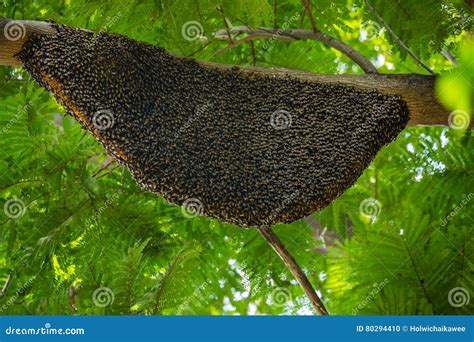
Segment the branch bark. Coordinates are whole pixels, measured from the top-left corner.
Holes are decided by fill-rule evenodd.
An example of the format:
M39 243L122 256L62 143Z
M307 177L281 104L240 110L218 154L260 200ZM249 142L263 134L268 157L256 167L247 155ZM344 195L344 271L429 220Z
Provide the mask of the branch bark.
M312 10L311 5L309 0L302 0L302 3L304 7L305 12L309 19L313 32L318 32L319 30L312 14Z
M411 74L378 74L356 75L324 75L294 70L270 68L243 67L239 69L243 73L255 73L275 77L292 77L309 82L316 82L332 84L341 84L364 89L376 89L386 95L399 95L407 104L410 115L409 125L448 125L449 112L440 104L435 93L435 76ZM49 22L29 21L13 21L24 28L23 34L16 40L7 39L5 35L0 34L0 65L21 66L21 62L14 57L21 49L25 41L33 34L55 34L56 30ZM307 30L285 30L278 34L279 39L295 40L318 34ZM255 32L266 37L271 37L278 32L274 29L258 28ZM219 64L201 61L202 65L223 70L236 66ZM0 32L5 32L9 20L0 19ZM250 29L245 27L234 27L233 29L245 30ZM471 120L471 128L474 128L474 120Z
M376 18L385 28L395 41L422 67L426 70L433 75L437 74L433 71L416 55L410 49L395 33L388 24L380 15L375 9L369 2L368 0L364 0L366 5L370 11Z
M447 126L449 122L449 118L450 112L442 106L437 97L435 90L435 85L436 77L430 75L408 74L377 74L355 75L330 75L316 74L303 71L274 68L242 67L238 70L243 73L254 73L265 75L272 77L285 77L289 76L306 81L331 84L341 84L361 89L376 89L383 94L390 95L399 95L407 104L410 115L410 119L407 125L414 126L418 125L425 126ZM207 66L222 69L228 69L236 66L201 61L200 63ZM474 120L471 120L470 127L474 129Z
M284 29L265 27L252 28L245 26L236 26L231 28L231 33L237 36L241 34L248 34L252 39L257 38L264 38L290 41L299 40L312 40L319 41L339 51L351 59L363 69L367 73L378 73L378 72L374 65L365 57L356 51L350 46L320 31L312 31L304 29ZM215 38L228 40L227 36L223 35L224 31L227 34L226 30L220 30L214 33ZM238 45L234 43L232 46Z
M21 49L23 45L31 35L36 34L43 35L54 34L57 32L50 23L39 21L15 20L11 20L0 18L0 29L2 33L0 36L0 65L15 66L21 66L21 63L14 57Z
M307 296L310 300L312 306L319 315L329 315L324 305L309 281L304 273L296 261L288 251L276 234L272 231L270 227L264 226L257 229L280 257L293 275L297 280Z
M0 297L4 296L6 293L7 292L12 280L12 275L10 274L8 274L7 278L3 287L0 291Z

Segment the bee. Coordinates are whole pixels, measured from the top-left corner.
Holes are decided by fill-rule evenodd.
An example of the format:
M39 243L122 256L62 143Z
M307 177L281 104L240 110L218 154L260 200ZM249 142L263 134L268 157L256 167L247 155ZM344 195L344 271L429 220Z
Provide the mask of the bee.
M243 72L237 67L222 69L203 64L191 59L174 56L165 50L118 35L103 33L99 35L57 24L57 35L34 36L27 41L18 57L40 85L48 89L73 117L105 147L107 152L128 168L141 186L178 205L192 204L192 215L205 215L243 227L264 226L295 221L327 206L355 182L383 146L394 140L407 124L409 117L406 103L399 96L385 95L375 90L357 88L340 84L325 84L296 78L287 74L268 76L261 73Z

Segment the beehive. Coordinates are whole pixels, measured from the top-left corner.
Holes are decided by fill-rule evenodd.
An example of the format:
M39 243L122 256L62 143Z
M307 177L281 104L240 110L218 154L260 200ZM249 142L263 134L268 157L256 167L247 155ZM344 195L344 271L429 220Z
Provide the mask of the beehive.
M94 135L117 160L127 166L139 184L145 189L165 197L168 201L180 205L189 200L197 201L202 209L202 214L245 227L291 222L325 207L354 183L382 147L396 138L408 121L407 105L398 97L384 95L375 90L356 89L346 85L331 85L301 80L288 75L275 77L241 71L237 68L224 70L202 65L191 59L176 57L161 49L120 36L103 33L97 34L58 25L58 35L34 36L27 41L18 57L37 82L52 92L60 103L89 131Z

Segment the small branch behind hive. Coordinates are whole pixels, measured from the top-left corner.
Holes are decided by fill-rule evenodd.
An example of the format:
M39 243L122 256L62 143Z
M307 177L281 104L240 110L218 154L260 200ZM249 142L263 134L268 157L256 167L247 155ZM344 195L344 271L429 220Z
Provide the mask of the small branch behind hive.
M259 231L266 241L268 242L283 261L285 265L297 280L300 285L309 299L312 306L319 315L329 315L324 305L306 276L300 266L288 251L276 234L267 226L263 226L258 228Z

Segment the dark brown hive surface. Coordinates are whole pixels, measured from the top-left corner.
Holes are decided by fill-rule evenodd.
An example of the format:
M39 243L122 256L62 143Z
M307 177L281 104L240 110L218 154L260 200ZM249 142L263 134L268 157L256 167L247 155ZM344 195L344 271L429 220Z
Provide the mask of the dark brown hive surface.
M164 50L120 36L102 33L95 36L91 33L58 25L59 34L50 36L33 37L25 45L19 56L25 67L41 85L50 90L67 110L106 147L107 151L128 167L137 181L143 188L163 196L169 201L180 205L188 199L198 200L202 205L202 214L242 226L264 225L293 221L325 207L354 183L382 147L396 138L408 121L407 105L398 97L384 95L374 90L361 90L342 85L320 84L296 79L289 76L274 77L240 72L237 68L224 71L201 65L193 60L173 56Z

